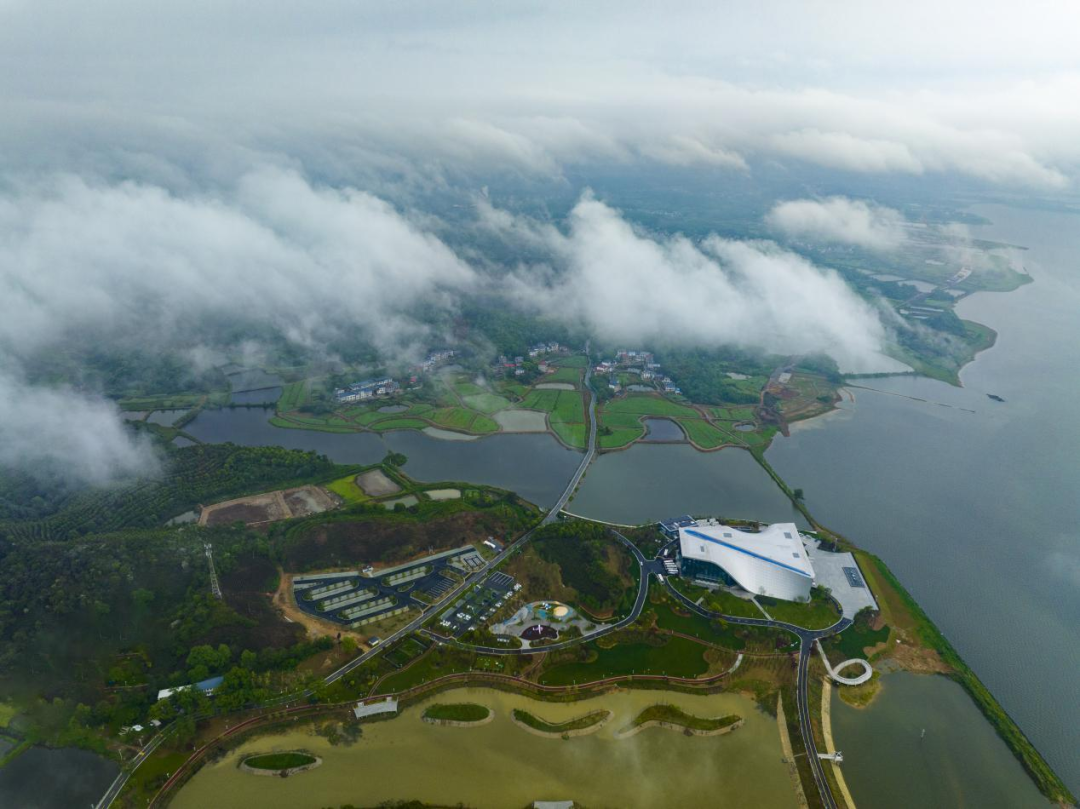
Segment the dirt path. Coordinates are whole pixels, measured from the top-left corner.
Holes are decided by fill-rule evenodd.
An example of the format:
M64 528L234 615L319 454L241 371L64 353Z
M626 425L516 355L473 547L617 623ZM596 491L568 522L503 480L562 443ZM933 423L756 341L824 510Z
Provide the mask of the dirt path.
M832 685L827 677L823 679L822 698L822 725L825 748L827 753L832 753L836 751L831 731L831 705ZM855 804L845 780L842 769L835 762L831 762L832 771L848 809L855 809Z

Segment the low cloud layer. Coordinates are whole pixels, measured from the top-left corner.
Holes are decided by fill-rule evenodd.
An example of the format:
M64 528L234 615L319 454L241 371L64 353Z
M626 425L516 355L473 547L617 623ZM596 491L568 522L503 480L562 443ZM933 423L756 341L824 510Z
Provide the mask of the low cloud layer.
M566 234L550 226L538 226L498 211L481 209L488 227L535 246L546 245L553 265L543 272L534 267L520 270L512 278L512 295L522 306L538 308L549 316L585 326L605 340L632 342L647 341L694 346L734 345L784 354L822 352L834 357L843 369L861 373L895 366L880 354L886 334L875 312L834 273L816 267L804 259L767 242L741 242L710 236L698 245L681 236L653 237L634 229L616 210L587 195L572 209Z
M294 343L313 344L343 329L355 329L385 356L402 356L425 347L432 336L429 325L416 315L418 305L449 307L476 282L475 272L440 240L379 199L359 191L315 187L293 172L268 169L246 175L229 194L177 197L160 188L136 183L99 185L66 175L0 195L0 348L9 363L24 362L37 351L74 340L129 341L150 349L178 340L198 340L198 324L203 318L272 327ZM146 470L147 453L126 439L114 407L76 392L29 388L20 382L17 368L0 378L1 463L29 466L67 456L72 474L90 479Z
M153 474L158 468L158 462L148 442L134 438L123 425L112 402L87 396L67 388L44 388L27 385L16 375L0 371L0 469L17 469L34 473L56 475L92 483L102 483L132 475Z
M779 203L766 215L766 223L773 229L790 238L818 242L848 244L880 250L895 249L904 239L904 217L894 209L843 197L832 197L821 200L802 199Z

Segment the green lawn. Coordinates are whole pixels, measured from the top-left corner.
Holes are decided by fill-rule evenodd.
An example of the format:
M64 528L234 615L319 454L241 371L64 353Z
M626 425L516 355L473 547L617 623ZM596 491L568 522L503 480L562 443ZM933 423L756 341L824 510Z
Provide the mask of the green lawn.
M367 495L356 485L355 480L356 475L352 474L347 476L326 484L326 488L338 495L345 501L346 505L363 502L369 499Z
M790 623L809 629L822 629L834 624L840 619L841 615L831 600L812 593L812 600L808 603L784 601L758 596L758 600L773 619Z
M589 643L584 646L595 658L588 662L575 661L558 664L543 672L539 683L547 685L564 685L595 681L606 677L636 673L663 674L685 677L696 677L707 672L708 666L703 655L705 647L693 641L679 637L669 637L663 645L655 646L642 642L620 644L608 649L601 648L595 643Z
M282 770L305 766L315 763L316 758L308 754L296 752L283 752L251 756L244 759L243 763L249 767L264 770Z
M582 354L577 354L557 359L553 364L563 367L572 368L585 368L588 363L588 358Z
M613 449L623 447L628 445L642 436L645 431L642 429L613 429L610 435L598 435L598 446L603 449Z
M435 704L428 707L423 714L424 718L443 721L466 722L478 722L488 718L491 712L489 708L481 705L470 703L462 703L460 704Z
M459 380L452 383L452 387L459 395L464 396L480 395L488 392L482 387L470 381Z

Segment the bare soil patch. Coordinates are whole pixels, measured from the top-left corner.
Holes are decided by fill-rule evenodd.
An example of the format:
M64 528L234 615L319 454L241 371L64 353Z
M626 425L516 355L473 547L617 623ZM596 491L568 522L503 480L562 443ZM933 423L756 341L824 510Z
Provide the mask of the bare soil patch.
M373 469L356 476L356 483L368 496L377 497L395 493L401 490L400 486L391 479L380 469Z
M310 485L292 489L262 493L207 506L202 509L199 520L200 525L222 525L240 521L248 525L256 525L319 513L337 507L338 501L329 493L320 487Z

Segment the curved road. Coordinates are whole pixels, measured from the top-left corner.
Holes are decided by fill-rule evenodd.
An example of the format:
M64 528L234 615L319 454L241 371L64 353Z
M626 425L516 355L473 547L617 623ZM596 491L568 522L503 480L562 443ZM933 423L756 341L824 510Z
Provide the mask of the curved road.
M797 678L797 711L808 758L823 804L828 809L836 809L837 805L819 758L812 727L808 701L808 669L815 641L841 632L853 623L850 619L842 618L832 626L819 630L809 630L788 623L766 619L745 618L727 615L702 608L665 582L670 593L686 607L705 617L724 620L730 623L783 629L799 636L800 644Z

